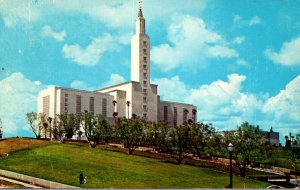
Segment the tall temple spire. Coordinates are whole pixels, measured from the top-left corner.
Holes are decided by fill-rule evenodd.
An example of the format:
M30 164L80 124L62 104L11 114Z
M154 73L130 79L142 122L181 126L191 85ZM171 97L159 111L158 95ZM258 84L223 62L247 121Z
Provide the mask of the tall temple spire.
M146 22L144 16L143 18L142 6L143 0L139 0L138 3L139 3L139 7L138 14L136 18L136 32L134 36L132 37L131 46L131 80L133 81L140 82L145 93L150 85L150 39L148 35L146 34L145 25Z
M140 0L139 1L139 10L138 15L136 19L136 34L145 34L145 19L143 18L142 7L142 2L144 1Z

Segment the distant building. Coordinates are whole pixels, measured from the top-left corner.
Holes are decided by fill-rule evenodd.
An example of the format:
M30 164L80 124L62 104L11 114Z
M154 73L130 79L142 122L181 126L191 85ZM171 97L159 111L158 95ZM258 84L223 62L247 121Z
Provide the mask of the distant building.
M150 83L150 38L146 33L145 20L143 16L141 3L136 21L136 34L132 37L131 46L131 81L97 90L93 91L78 90L74 89L59 87L50 87L40 92L38 96L38 113L44 113L48 117L54 117L58 114L71 113L80 113L86 111L95 114L99 114L105 116L108 120L113 121L113 117L125 117L130 118L134 115L145 118L146 120L155 122L160 121L165 121L174 126L179 125L186 121L197 122L197 108L193 105L189 104L165 101L160 100L160 97L157 92L158 86ZM172 89L175 91L178 89Z
M267 142L268 142L273 146L279 147L278 146L280 145L279 136L279 132L274 132L272 126L269 132L268 131L264 131L265 135L266 133L266 138Z

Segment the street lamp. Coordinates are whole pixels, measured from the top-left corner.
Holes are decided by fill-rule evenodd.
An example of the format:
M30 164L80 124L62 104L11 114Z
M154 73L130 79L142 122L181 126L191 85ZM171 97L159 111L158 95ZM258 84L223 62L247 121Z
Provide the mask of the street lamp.
M229 143L227 148L229 152L230 156L230 183L228 187L231 188L233 187L232 182L232 155L233 147L232 143Z
M126 102L127 106L127 111L128 113L127 112L128 116L128 120L129 118L129 111L130 101L128 101Z

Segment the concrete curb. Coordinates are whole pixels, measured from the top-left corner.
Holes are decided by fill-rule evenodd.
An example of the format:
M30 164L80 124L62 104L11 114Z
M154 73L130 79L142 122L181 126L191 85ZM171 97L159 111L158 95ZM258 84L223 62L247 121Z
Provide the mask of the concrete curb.
M38 178L26 175L13 172L5 170L0 169L0 175L6 177L14 179L19 180L32 184L38 185L43 187L52 188L80 188L78 187L67 185L64 184L51 181Z

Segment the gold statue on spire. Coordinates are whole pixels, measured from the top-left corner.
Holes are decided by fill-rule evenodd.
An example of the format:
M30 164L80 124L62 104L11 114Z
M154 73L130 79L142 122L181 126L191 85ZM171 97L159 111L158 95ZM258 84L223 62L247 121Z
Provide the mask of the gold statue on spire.
M143 0L139 0L138 2L139 4L139 8L142 9L142 6Z

